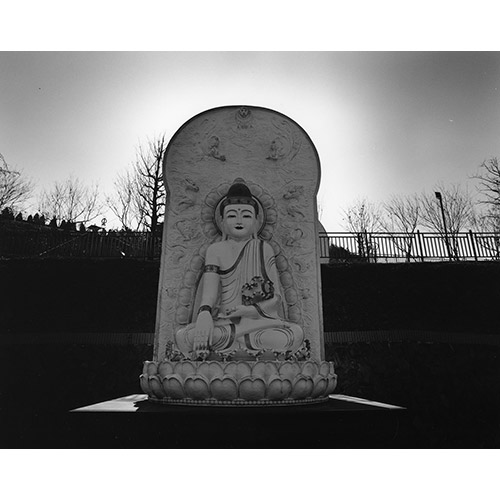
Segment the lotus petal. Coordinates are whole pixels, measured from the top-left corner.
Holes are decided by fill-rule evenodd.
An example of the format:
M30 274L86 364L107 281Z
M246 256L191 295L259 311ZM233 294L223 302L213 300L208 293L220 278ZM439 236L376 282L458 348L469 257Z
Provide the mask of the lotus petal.
M266 222L268 223L272 223L276 222L277 218L277 214L276 210L272 209L269 209L266 214Z
M296 399L304 399L311 396L312 391L314 386L313 381L311 377L307 377L303 375L298 375L294 380L292 384L292 391L289 398Z
M216 193L212 192L207 195L207 196L205 201L208 206L209 204L209 207L203 207L202 211L201 212L201 216L207 220L212 221L213 217L213 208L208 208L211 207L215 207L219 201L219 197Z
M239 394L240 398L248 401L252 401L264 399L266 395L266 382L262 379L249 376L241 379L239 386Z
M149 395L150 396L154 396L153 392L149 386L148 375L142 374L140 376L140 386L143 392Z
M250 187L252 195L258 198L262 195L263 191L261 187L252 183Z
M317 398L323 396L327 388L328 384L328 380L325 376L318 375L317 376L313 378L314 387L310 397L313 398Z
M204 258L199 255L197 255L193 257L191 261L190 266L192 270L196 271L200 270L203 266L205 261Z
M155 397L161 399L166 396L166 394L163 388L163 386L160 379L158 375L152 375L154 376L149 376L149 385Z
M260 361L255 363L252 369L252 376L261 378L267 381L273 376L278 376L278 370L275 362L268 362Z
M307 361L303 363L302 368L302 374L306 376L310 376L313 378L317 375L319 371L317 363L312 361Z
M238 381L242 379L251 375L252 371L251 366L246 362L230 362L225 365L224 374L229 376Z
M188 289L195 285L197 281L198 277L198 273L188 270L184 275L184 283Z
M157 374L157 363L153 361L145 361L143 365L143 374L148 375L153 375Z
M203 225L203 232L210 238L216 237L218 234L218 232L214 225L212 221L212 217L210 217L209 222Z
M337 385L337 375L332 375L327 378L328 382L327 387L324 394L326 396L333 393Z
M232 400L237 399L238 395L238 386L235 380L228 376L224 376L221 378L214 378L210 383L210 391L213 397L219 401Z
M174 364L174 373L178 374L179 375L185 380L187 376L194 375L196 372L196 367L194 363L190 361L182 361Z
M285 293L285 297L287 304L291 305L296 303L298 299L298 297L297 293L293 288L289 287L286 291Z
M330 371L330 375L334 375L335 373L334 367L334 363L330 361L329 363Z
M179 305L176 310L176 314L175 318L177 322L181 325L185 325L188 323L189 317L189 311L188 307L180 305Z
M162 379L167 375L174 373L174 368L173 363L167 360L163 360L165 361L160 362L158 366L158 373L161 379Z
M207 399L211 397L208 380L202 375L195 375L187 377L184 383L184 389L187 396L188 397L195 400L203 400Z
M230 187L230 184L228 183L224 183L217 188L217 192L221 195L219 196L225 196L227 193ZM216 203L218 203L218 202L220 198L218 198Z
M267 209L267 208L271 208L274 204L274 200L273 199L269 194L265 193L266 194L261 195L260 200L263 206Z
M326 377L329 374L330 370L330 366L329 362L325 361L323 361L320 365L319 370L319 374Z
M279 368L279 373L281 377L293 381L300 372L301 371L300 366L297 362L285 361Z
M276 256L275 262L278 269L281 272L280 277L281 283L282 283L284 287L289 286L292 284L292 279L291 274L288 273L284 279L283 275L288 266L288 264L286 258L281 254Z
M292 383L288 380L282 380L278 375L269 379L266 394L267 399L274 400L282 400L289 397L292 390Z
M186 397L184 389L184 384L183 380L180 375L176 374L171 374L164 377L162 381L164 389L168 397L175 399L183 399Z
M220 363L213 361L204 361L199 364L197 368L197 373L198 373L204 376L209 380L211 380L217 377L220 378L224 375L224 371Z
M188 288L183 288L179 291L178 296L178 303L184 306L188 306L190 304L191 300L191 290Z
M280 274L281 283L284 288L288 288L292 286L293 285L293 281L291 273L289 271L285 271ZM286 260L284 263L286 270Z

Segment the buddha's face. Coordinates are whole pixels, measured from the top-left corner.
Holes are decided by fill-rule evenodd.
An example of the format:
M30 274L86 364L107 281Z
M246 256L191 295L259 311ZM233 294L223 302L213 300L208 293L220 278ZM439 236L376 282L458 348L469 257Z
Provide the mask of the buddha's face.
M236 204L234 205L229 205L224 208L223 216L223 220L228 238L239 240L246 239L252 235L254 231L256 220L255 211L252 205Z

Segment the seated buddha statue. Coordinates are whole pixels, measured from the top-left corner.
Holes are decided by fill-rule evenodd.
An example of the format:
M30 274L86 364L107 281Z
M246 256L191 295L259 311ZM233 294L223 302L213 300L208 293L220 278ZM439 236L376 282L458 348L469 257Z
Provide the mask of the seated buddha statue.
M301 327L286 320L280 290L280 283L273 248L266 242L257 238L259 205L242 179L236 179L219 206L223 237L221 241L213 243L207 248L203 277L200 283L201 303L197 313L196 321L178 330L175 335L175 343L179 351L195 359L208 356L209 351L223 353L240 349L255 352L266 350L277 352L295 352L303 345L304 335Z

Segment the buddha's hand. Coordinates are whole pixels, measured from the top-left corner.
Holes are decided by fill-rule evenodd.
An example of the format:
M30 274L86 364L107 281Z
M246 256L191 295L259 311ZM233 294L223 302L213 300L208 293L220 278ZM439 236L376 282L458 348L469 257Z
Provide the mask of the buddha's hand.
M214 327L213 319L209 311L203 311L199 313L196 324L193 342L193 350L197 355L208 354L211 339Z
M243 318L258 319L259 315L256 308L252 306L239 305L232 309L226 312L226 317L230 319L239 318Z

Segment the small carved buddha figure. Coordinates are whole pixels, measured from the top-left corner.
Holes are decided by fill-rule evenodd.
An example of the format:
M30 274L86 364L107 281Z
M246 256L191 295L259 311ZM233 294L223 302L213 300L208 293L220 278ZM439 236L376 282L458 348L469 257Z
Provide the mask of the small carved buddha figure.
M223 239L209 246L206 253L204 273L201 285L201 306L198 311L196 321L179 330L175 336L176 347L183 353L195 358L207 356L210 351L222 353L240 349L255 352L266 350L277 352L296 352L305 340L301 326L286 321L280 292L279 279L272 247L266 242L257 238L258 212L259 206L242 179L236 179L220 205Z

